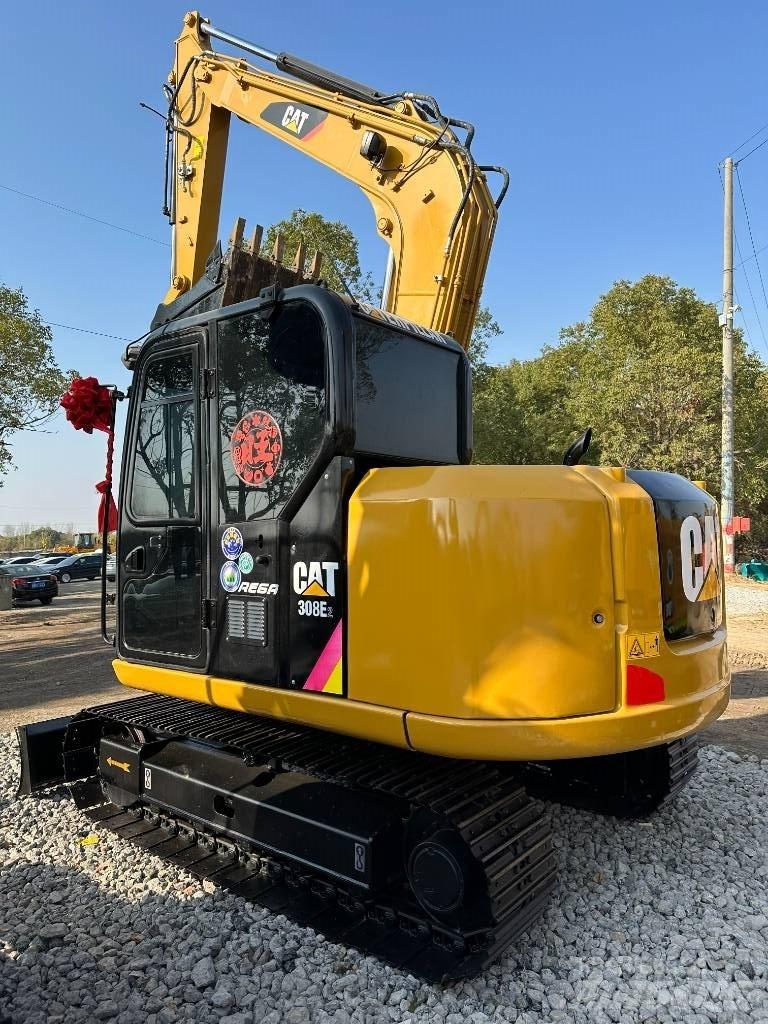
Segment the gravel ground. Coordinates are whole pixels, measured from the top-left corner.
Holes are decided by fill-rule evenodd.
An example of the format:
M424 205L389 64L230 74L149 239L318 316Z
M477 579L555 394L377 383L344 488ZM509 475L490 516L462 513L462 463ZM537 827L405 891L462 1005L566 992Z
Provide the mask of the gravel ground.
M504 959L476 980L443 987L428 985L341 946L322 941L315 934L196 879L102 832L97 846L79 847L77 839L89 833L87 821L61 796L41 801L14 798L17 758L13 737L0 735L0 1021L29 1024L88 1021L146 1024L194 1020L227 1024L298 1024L439 1021L448 1024L483 1024L487 1021L548 1022L768 1022L768 863L765 857L768 762L709 747L702 752L702 769L676 803L646 823L622 823L566 809L553 809L562 867L561 885L546 916Z
M748 585L740 583L732 584L726 583L726 607L729 615L735 615L750 614L762 612L768 612L768 584L753 583Z

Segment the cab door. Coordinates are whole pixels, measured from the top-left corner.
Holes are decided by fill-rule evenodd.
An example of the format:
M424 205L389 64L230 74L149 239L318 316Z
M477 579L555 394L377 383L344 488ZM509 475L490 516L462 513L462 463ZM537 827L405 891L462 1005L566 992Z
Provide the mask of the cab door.
M205 411L199 387L205 360L205 334L197 331L166 339L149 347L138 363L132 399L128 449L124 463L118 557L119 649L121 656L133 660L174 664L189 668L205 668L208 651L202 611L208 588L203 570L207 558L205 501L207 492L201 477L201 441Z
M210 439L213 477L210 581L216 624L210 671L215 676L274 686L302 687L308 672L293 671L292 659L300 652L308 662L319 656L338 622L334 619L301 620L302 634L291 630L291 610L297 604L292 589L292 561L310 558L312 538L319 519L316 512L305 529L301 551L294 544L293 521L314 487L326 472L334 439L328 427L328 390L326 380L326 333L316 306L303 299L284 303L267 318L252 309L224 315L216 322L212 361L215 366L215 396L211 406ZM317 635L308 640L303 634L311 623ZM329 556L324 549L321 557L341 559L336 550ZM334 581L343 593L341 573ZM341 516L337 515L333 525L341 529Z

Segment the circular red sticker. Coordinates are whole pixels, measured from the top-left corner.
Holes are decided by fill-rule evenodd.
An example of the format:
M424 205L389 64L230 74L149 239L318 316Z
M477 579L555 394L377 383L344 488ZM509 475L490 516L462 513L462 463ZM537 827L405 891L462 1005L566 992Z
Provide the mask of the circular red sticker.
M279 467L281 461L283 448L281 431L275 419L269 413L262 410L255 410L246 414L235 427L230 439L230 452L233 466L238 477L245 483L251 486L261 486L273 478Z

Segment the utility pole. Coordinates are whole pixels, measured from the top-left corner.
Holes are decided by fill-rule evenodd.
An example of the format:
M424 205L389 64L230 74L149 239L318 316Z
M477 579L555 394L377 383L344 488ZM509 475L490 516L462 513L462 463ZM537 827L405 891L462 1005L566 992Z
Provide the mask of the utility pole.
M732 526L734 514L734 387L733 364L733 317L734 311L733 278L733 161L729 156L724 163L723 299L723 311L720 320L722 328L722 433L721 476L721 519L724 530L723 536L724 568L727 573L735 571L734 545L733 533L725 528Z

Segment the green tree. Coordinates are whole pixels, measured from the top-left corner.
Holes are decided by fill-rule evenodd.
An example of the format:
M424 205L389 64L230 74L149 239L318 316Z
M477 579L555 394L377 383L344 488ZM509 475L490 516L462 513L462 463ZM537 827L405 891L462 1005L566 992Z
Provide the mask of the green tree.
M568 367L558 351L554 350L536 359L528 361L515 360L502 367L488 367L479 375L474 373L473 396L475 462L489 464L547 464L560 461L565 449L578 432L566 407L569 394Z
M364 272L360 266L358 241L351 229L341 221L329 221L319 213L296 209L291 213L290 217L274 224L268 230L262 246L262 256L271 257L278 233L282 234L285 244L284 263L291 264L301 241L305 243L307 255L311 258L317 250L323 254L321 275L333 290L344 293L348 288L354 296L370 302L378 302L378 292L370 272Z
M480 305L477 312L469 345L466 351L474 371L484 371L488 369L487 358L488 346L492 339L502 334L502 328L496 320L488 307Z
M717 494L720 483L721 403L721 336L716 307L699 299L691 289L679 286L668 277L647 275L636 282L618 281L596 304L588 321L562 330L558 353L569 367L571 386L566 406L573 424L595 428L595 456L603 464L618 464L677 472L694 479L703 479ZM736 387L736 470L740 503L752 506L767 496L766 473L768 466L768 427L762 412L768 392L767 368L736 331L734 340Z
M485 369L474 400L475 458L482 463L558 463L568 443L589 425L594 428L594 440L586 461L676 472L705 481L712 492L719 496L721 428L721 335L716 308L666 276L648 275L635 282L618 281L595 305L588 320L562 329L558 345L545 346L538 358ZM734 341L736 390L735 406L736 513L753 517L753 533L740 539L740 552L751 552L768 543L768 420L764 411L768 403L768 369L737 330Z
M18 431L39 429L56 411L60 397L67 385L67 380L56 364L51 347L51 330L42 320L38 311L29 309L27 298L22 289L13 289L0 283L0 477L8 470L12 462L11 436Z

